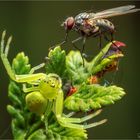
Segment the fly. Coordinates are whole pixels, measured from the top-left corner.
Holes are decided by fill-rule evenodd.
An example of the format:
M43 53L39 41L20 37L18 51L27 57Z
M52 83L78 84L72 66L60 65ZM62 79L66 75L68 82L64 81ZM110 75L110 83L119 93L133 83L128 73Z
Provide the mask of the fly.
M77 15L74 17L68 17L62 24L62 26L64 26L66 33L64 41L59 45L61 45L67 41L69 31L73 30L74 31L80 34L80 37L72 41L72 44L80 40L84 40L82 42L82 47L81 54L84 52L85 44L87 38L90 37L94 37L99 36L100 38L100 47L101 45L101 35L105 35L107 33L111 34L112 38L112 39L108 41L112 41L113 39L113 35L115 31L115 27L114 24L107 19L108 18L121 15L132 13L139 11L140 9L136 9L135 6L136 5L125 5L127 6L116 7L118 8L113 8L101 11L96 13L88 12L81 13Z

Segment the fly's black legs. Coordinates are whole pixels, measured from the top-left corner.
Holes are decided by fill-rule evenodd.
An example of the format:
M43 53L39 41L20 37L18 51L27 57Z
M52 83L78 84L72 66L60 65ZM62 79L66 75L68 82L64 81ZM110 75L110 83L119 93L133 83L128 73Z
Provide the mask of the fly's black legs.
M83 37L81 36L76 39L72 41L72 43L74 47L75 48L80 51L83 62L83 67L84 65L84 60L83 55L85 48L86 37ZM80 40L83 39L82 44L82 50L80 50L77 46L76 48L75 42L79 41Z
M114 46L116 49L117 50L119 50L118 46L113 42L114 38L114 34L113 33L109 34L111 35L111 41Z
M71 42L74 48L80 51L82 57L83 63L83 67L84 65L84 59L82 54L83 54L85 47L85 45L86 37L83 37L81 36L72 41ZM81 50L74 44L78 41L80 40L83 39L83 44L82 42L83 46L82 44L82 50ZM62 43L56 44L60 46L67 42L68 38L68 32L66 32L64 41L60 42ZM56 45L51 47L48 49L50 50L56 47Z
M74 43L82 39L84 37L81 36L72 41L72 43Z
M66 31L65 37L64 41L63 41L59 44L60 46L67 42L68 36L68 31Z
M75 44L75 43L83 38L81 35L80 37L79 37L72 41L71 42L74 48L80 51L80 50Z
M106 40L110 42L113 42L111 43L115 46L113 47L116 47L116 49L120 49L118 47L113 41L114 40L113 33L111 33L111 39L107 39L109 38L104 34L105 41Z
M71 42L73 45L73 47L80 51L83 63L83 67L84 65L84 60L83 55L85 48L86 37L81 36L77 38ZM82 50L81 50L75 45L75 41L76 42L82 39L83 39L82 44Z
M83 66L84 68L85 64L84 60L83 55L85 48L86 37L83 37L83 41L82 45L83 43L82 47L81 54L83 62Z
M104 38L105 40L110 42L112 40L108 39L108 38L104 33Z
M110 36L111 34L111 39L107 39L109 38L105 35L104 36L105 40L106 40L112 43L117 50L119 49L117 45L113 42L114 38L113 35L115 34L111 33ZM119 60L118 60L115 72L113 73L112 78L110 84L111 86L115 80L116 77L119 64Z
M102 47L102 43L101 45L102 37L103 36L99 35L99 44L100 50Z
M101 50L102 48L102 38L103 32L102 34L101 30L99 30L99 47L102 53L103 53L104 56L104 54L103 50Z
M111 35L111 43L114 39L114 34L113 33L109 34Z
M83 37L82 48L81 52L83 55L83 53L85 49L85 47L86 37Z
M50 50L56 47L57 45L60 46L67 42L68 38L68 31L66 31L64 41L63 41L60 43L49 48L49 50Z
M100 29L99 31L99 47L101 50L102 46L102 35Z

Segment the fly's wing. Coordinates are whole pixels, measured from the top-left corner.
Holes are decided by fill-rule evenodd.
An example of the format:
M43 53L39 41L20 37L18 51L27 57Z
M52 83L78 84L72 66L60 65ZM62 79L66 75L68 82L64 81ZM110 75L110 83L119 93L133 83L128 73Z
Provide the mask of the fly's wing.
M115 8L113 8L101 11L101 12L94 13L90 13L90 17L88 18L93 19L108 18L110 17L122 15L131 13L135 12L140 11L140 9L136 9L135 6L136 5L126 5L128 6L123 6Z

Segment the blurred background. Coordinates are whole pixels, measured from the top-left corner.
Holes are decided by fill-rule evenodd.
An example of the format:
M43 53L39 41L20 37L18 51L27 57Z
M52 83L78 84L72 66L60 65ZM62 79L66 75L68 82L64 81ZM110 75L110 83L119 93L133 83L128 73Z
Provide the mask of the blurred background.
M62 41L63 41L65 33L63 28L59 25L69 16L74 16L79 13L84 11L91 10L96 12L102 10L119 6L132 4L139 8L140 8L140 2L124 1L74 1L68 2L62 1L55 2L57 1L48 2L50 1L36 2L31 1L29 2L10 2L0 2L0 35L3 30L7 29L7 35L13 35L13 39L10 51L9 58L11 61L18 52L23 51L28 55L30 59L30 63L34 66L39 64L44 61L44 57L48 54L48 48ZM115 35L115 39L126 43L128 47L124 48L125 56L120 63L119 70L116 74L114 84L115 84L124 88L127 94L123 99L119 101L115 104L105 108L103 112L97 119L98 121L102 118L106 118L109 120L106 124L89 130L89 139L105 138L108 139L129 139L140 138L140 108L140 91L139 87L140 71L140 49L139 45L140 37L140 12L136 13L112 18L110 19L115 25L117 31ZM7 96L7 89L9 81L9 78L1 62L0 63L0 137L4 139L5 138L12 138L10 127L10 117L7 112L6 107L10 102ZM87 40L85 53L90 56L94 56L99 50L98 43L99 39L92 39ZM72 45L68 43L63 47L68 52L72 49ZM78 35L75 33L70 33L71 39L75 39ZM8 131L3 135L2 135L6 129ZM76 43L80 47L81 43ZM107 43L105 40L103 44Z

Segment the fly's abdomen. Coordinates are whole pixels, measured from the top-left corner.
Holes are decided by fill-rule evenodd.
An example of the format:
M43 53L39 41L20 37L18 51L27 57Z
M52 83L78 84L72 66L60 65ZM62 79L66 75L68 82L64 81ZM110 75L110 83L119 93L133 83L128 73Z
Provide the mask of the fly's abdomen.
M100 28L99 29L102 31L100 32L114 32L115 27L114 26L109 20L103 19L97 19L96 22L96 26Z

